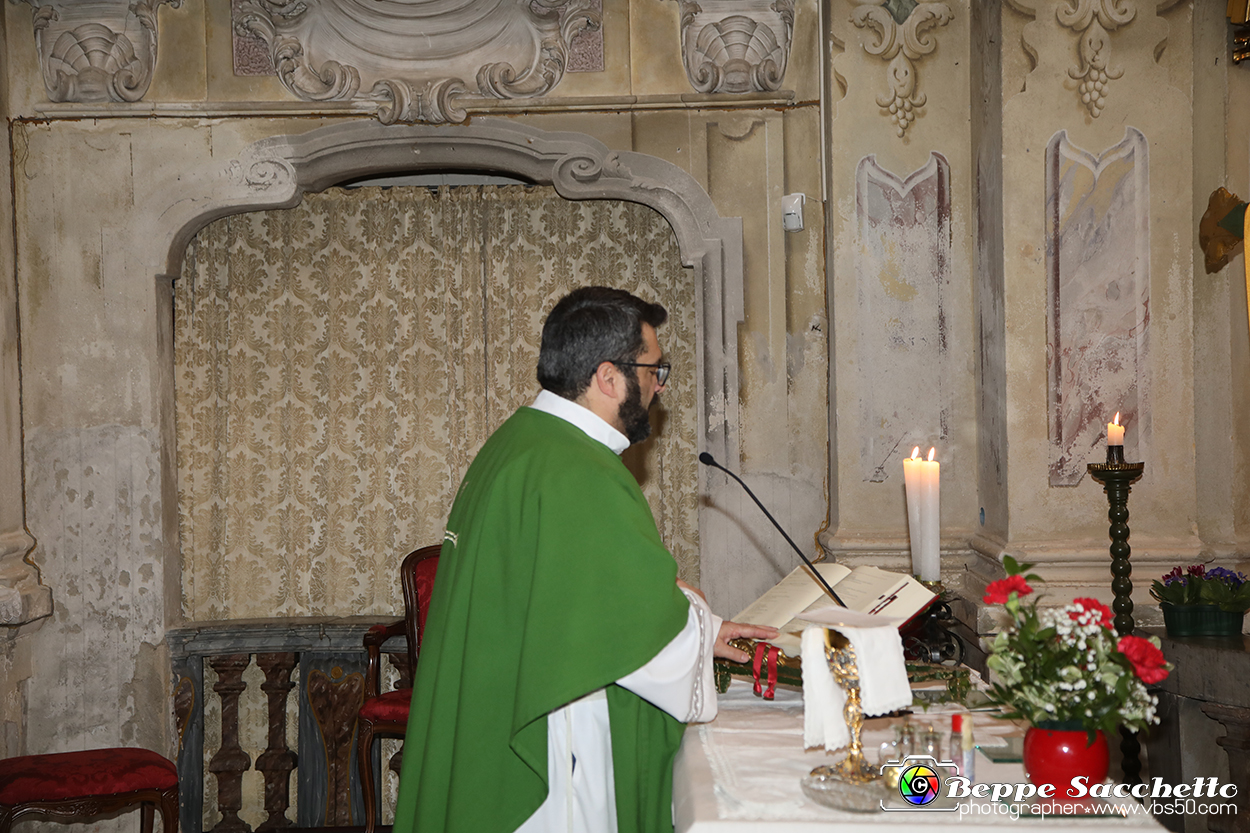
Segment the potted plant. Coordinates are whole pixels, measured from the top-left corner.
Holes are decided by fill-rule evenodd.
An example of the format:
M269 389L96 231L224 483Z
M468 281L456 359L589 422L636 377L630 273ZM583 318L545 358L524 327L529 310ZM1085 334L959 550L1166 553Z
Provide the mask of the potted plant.
M1092 598L1078 598L1061 607L1038 608L1038 596L1025 603L1039 577L1026 573L1032 565L1019 563L1009 556L1003 558L1008 577L990 584L983 600L988 604L1003 604L1012 624L996 634L987 663L993 674L989 697L1004 710L1003 717L1028 721L1024 747L1024 763L1027 776L1034 785L1055 784L1057 796L1063 797L1074 776L1086 776L1090 785L1105 780L1110 758L1104 733L1122 726L1136 731L1157 722L1156 699L1146 688L1165 679L1171 666L1165 661L1157 639L1130 635L1118 637L1111 627L1113 615L1108 607Z
M1250 584L1244 574L1219 567L1207 569L1202 563L1184 568L1178 567L1152 583L1151 595L1160 602L1168 635L1174 637L1203 636L1236 636L1242 633L1244 615L1250 608Z

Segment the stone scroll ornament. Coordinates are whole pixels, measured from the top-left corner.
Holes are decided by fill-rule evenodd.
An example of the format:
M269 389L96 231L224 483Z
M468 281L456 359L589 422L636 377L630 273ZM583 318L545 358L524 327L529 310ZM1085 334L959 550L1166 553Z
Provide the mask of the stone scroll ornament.
M1145 459L1151 435L1149 416L1150 238L1148 143L1142 132L1129 126L1121 142L1097 156L1070 144L1065 130L1055 134L1047 145L1045 214L1047 286L1049 421L1049 481L1052 486L1077 486L1086 471L1086 462L1101 452L1106 426L1118 410L1127 426L1125 455L1130 459Z
M88 3L81 0L9 0L15 4L26 1L34 9L33 27L46 93L52 102L135 102L141 100L149 88L157 55L158 36L157 9L165 3L178 8L183 0L100 0Z
M878 36L875 43L864 43L865 52L888 62L887 73L889 92L876 98L877 105L888 111L899 138L903 137L927 101L927 95L918 91L919 77L918 61L935 50L937 45L935 34L929 30L944 26L953 19L953 14L946 2L919 2L915 0L852 0L856 5L850 20L857 28L874 30Z
M244 0L235 6L234 23L239 34L260 37L269 51L280 82L298 98L310 101L348 101L372 104L382 124L465 122L467 100L527 98L546 95L560 82L567 68L570 44L581 32L600 27L600 16L592 0L533 0L529 4L508 0L316 0Z
M777 91L783 82L793 37L794 15L794 0L678 0L681 13L680 31L684 66L691 85L698 93L748 93Z
M921 439L945 439L949 432L951 359L947 347L946 301L950 284L952 252L950 170L946 157L933 151L925 165L902 178L879 165L874 154L863 158L857 167L855 200L859 241L857 299L859 374L861 387L861 472L864 482L882 482L891 474L902 474L900 462Z
M1110 32L1131 22L1136 14L1136 7L1132 0L1077 0L1072 8L1056 10L1059 24L1079 34L1078 64L1068 69L1068 76L1079 81L1077 92L1091 116L1096 119L1105 107L1110 82L1124 76L1123 68L1111 66Z

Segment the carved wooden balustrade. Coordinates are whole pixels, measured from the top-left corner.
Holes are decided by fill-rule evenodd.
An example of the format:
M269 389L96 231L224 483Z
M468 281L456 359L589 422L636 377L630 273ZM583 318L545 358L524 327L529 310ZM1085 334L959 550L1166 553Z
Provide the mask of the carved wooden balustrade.
M369 617L231 621L184 625L167 631L173 675L173 701L179 739L180 830L193 833L202 829L205 777L215 777L219 819L210 833L249 833L251 826L241 818L244 773L253 768L263 774L265 820L255 828L258 832L288 827L338 827L363 825L363 808L355 761L356 715L363 701L366 657L361 641L369 627L386 620ZM248 689L243 676L253 661L265 677L260 687L267 702L267 748L253 760L240 743L240 700ZM205 664L217 676L210 688L220 696L220 747L211 755L205 772ZM402 636L388 642L384 649L401 676L399 687L410 685ZM297 689L297 749L288 748L288 702L290 690ZM291 772L299 776L295 818L289 819Z

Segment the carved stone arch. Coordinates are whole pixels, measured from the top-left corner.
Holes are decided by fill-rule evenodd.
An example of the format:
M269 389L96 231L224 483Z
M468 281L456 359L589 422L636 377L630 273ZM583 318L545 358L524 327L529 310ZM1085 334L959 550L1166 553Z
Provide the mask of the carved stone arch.
M697 356L699 385L698 418L703 448L734 469L738 462L738 325L743 321L743 244L741 218L721 218L704 188L687 172L665 160L637 152L613 150L585 134L549 132L503 120L480 119L469 125L440 126L422 125L389 126L362 120L319 128L303 134L273 137L255 142L221 168L200 174L199 192L162 209L157 223L166 229L165 275L179 275L187 245L199 229L216 219L236 213L295 206L305 194L356 178L399 172L479 171L510 174L551 187L567 200L610 199L646 204L664 216L674 231L683 261L697 285L699 334ZM715 522L700 506L700 540L708 541L708 525ZM704 479L702 493L708 494L708 479Z

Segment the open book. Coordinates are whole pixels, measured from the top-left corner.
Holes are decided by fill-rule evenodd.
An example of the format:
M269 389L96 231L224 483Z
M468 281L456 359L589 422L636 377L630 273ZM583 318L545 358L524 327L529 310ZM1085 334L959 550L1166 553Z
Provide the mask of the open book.
M913 577L870 566L862 566L852 569L840 564L821 563L814 565L850 610L836 618L855 619L855 624L867 624L871 617L894 622L901 627L930 606L937 597ZM791 656L798 656L801 632L807 625L828 623L829 613L822 615L817 612L838 606L804 566L800 566L733 618L734 621L776 627L782 633L769 642Z

